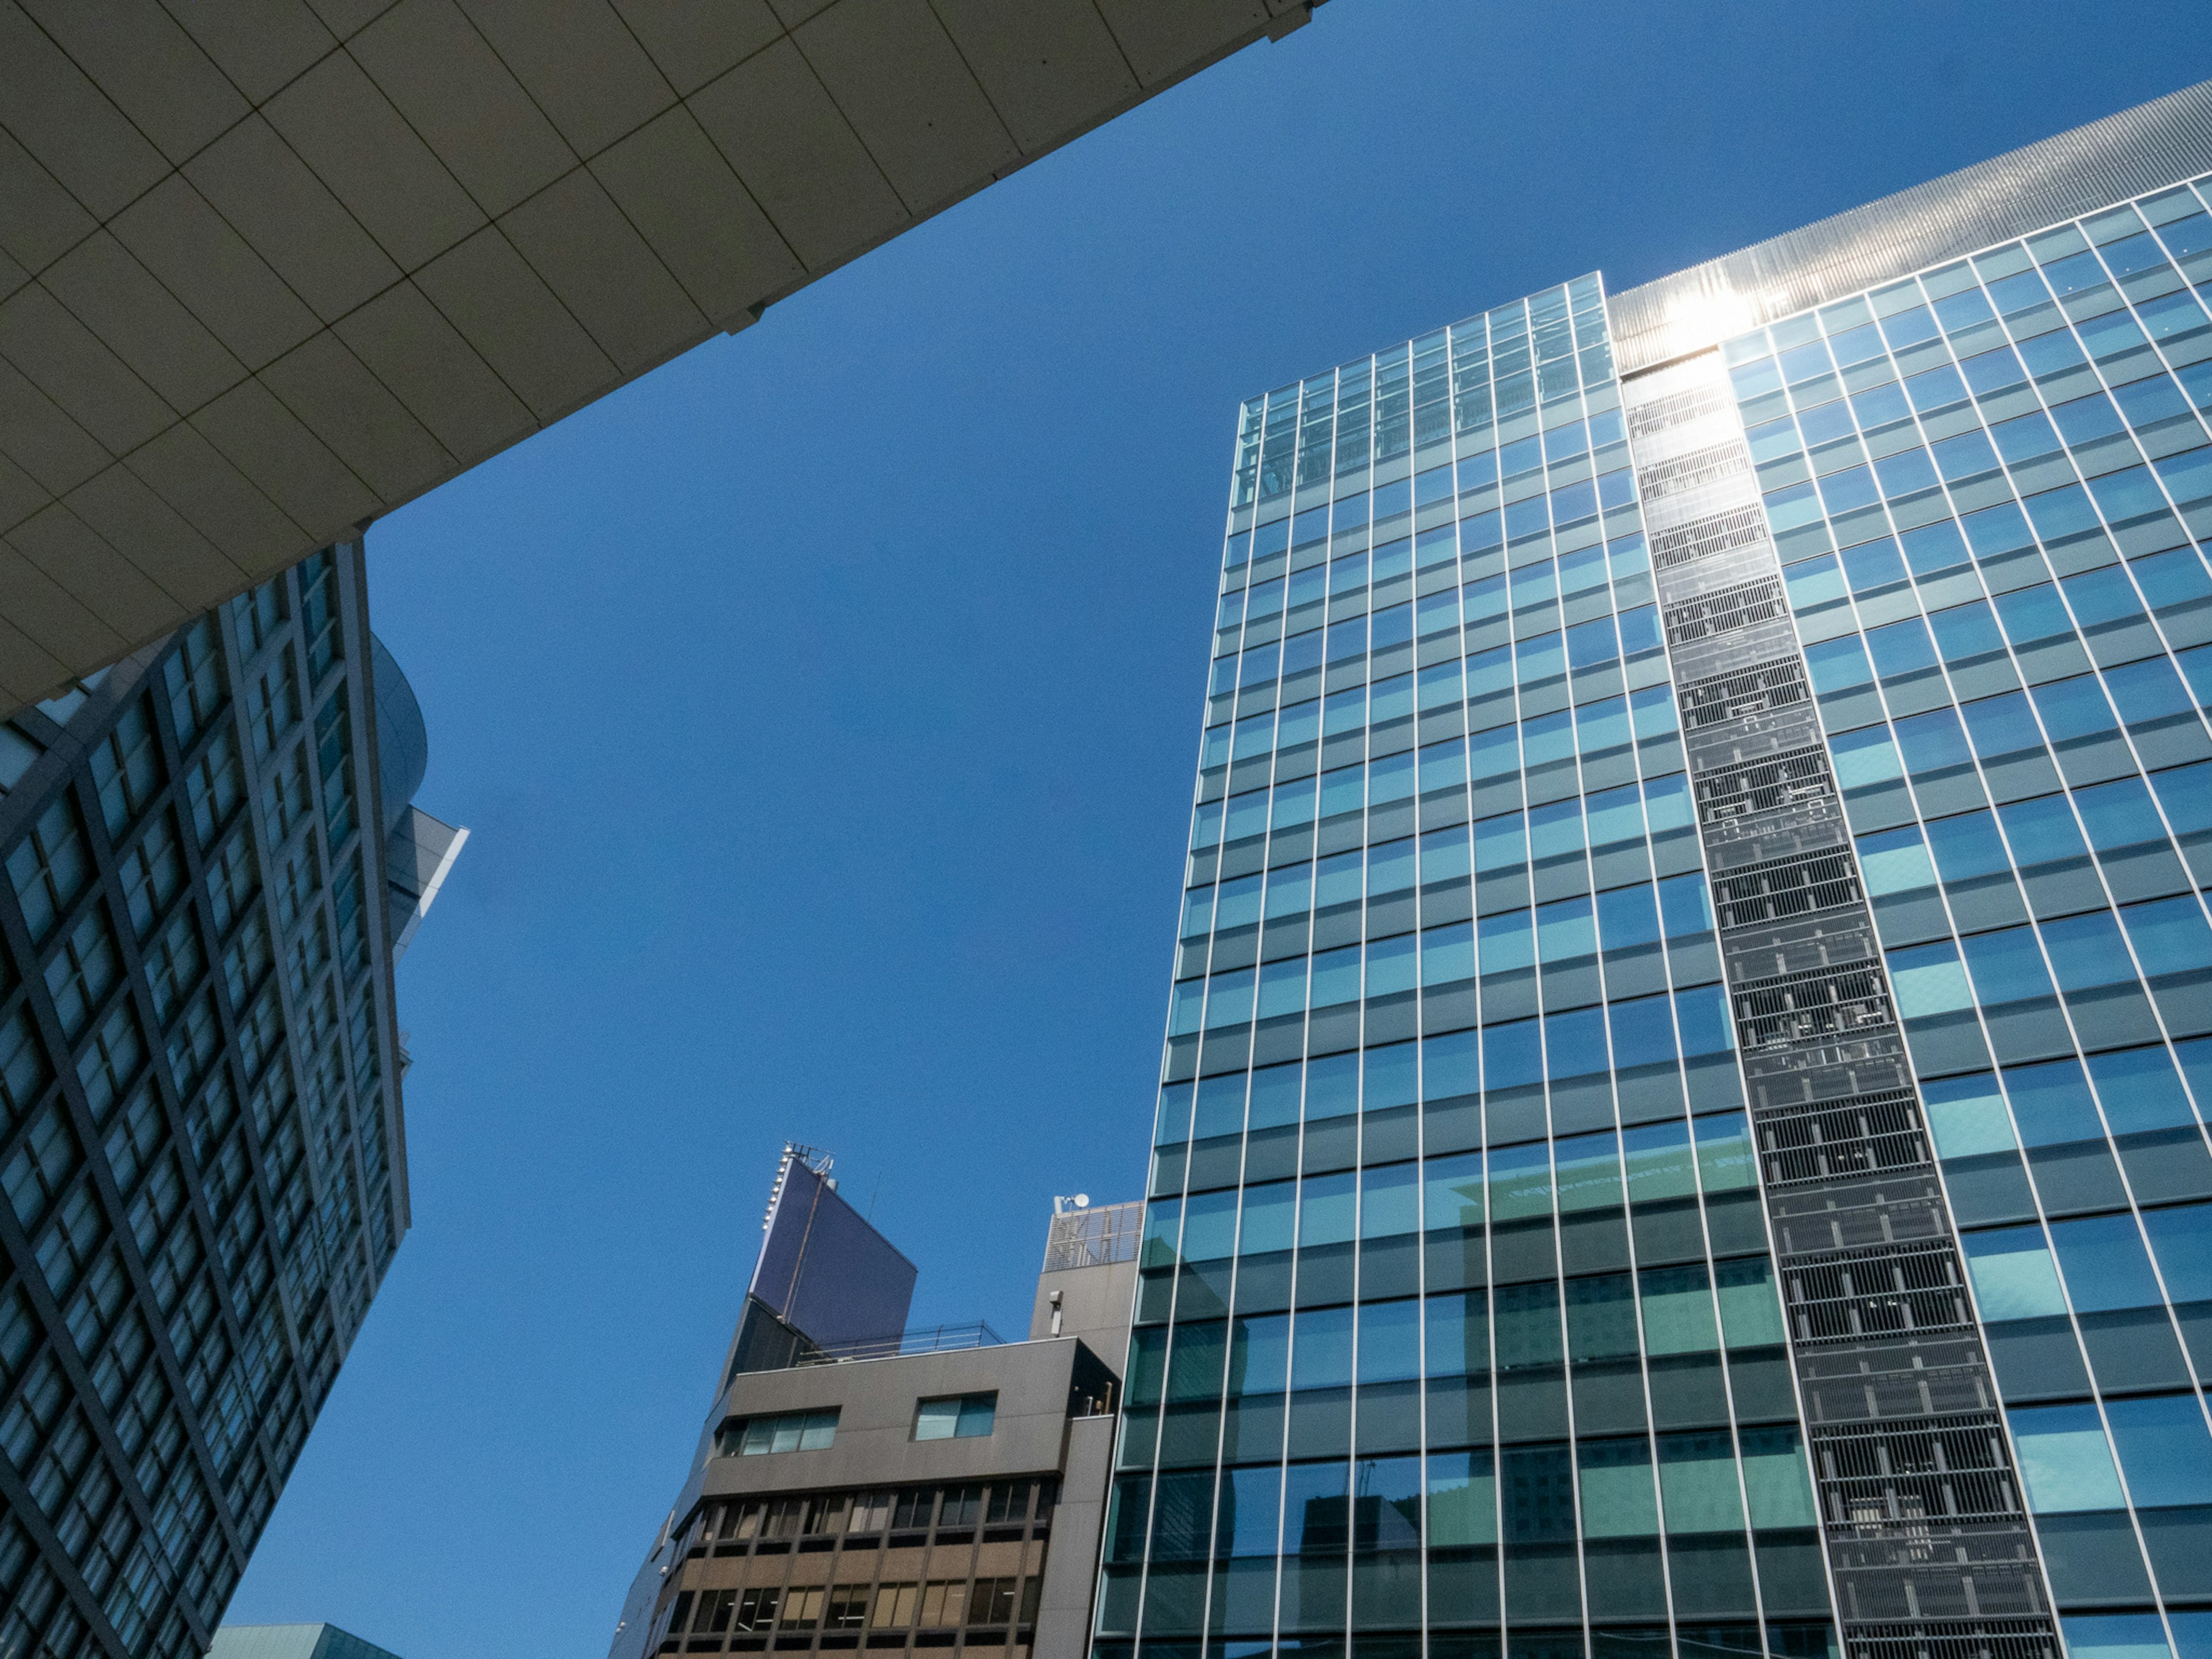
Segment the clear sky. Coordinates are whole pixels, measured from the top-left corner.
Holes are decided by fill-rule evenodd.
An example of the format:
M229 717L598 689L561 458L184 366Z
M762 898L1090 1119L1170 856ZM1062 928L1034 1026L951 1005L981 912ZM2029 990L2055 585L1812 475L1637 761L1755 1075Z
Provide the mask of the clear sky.
M410 1659L602 1659L624 1592L684 1472L755 1249L775 1155L787 1137L833 1150L845 1192L920 1264L916 1322L985 1319L1023 1334L1052 1194L1135 1196L1149 1128L1237 401L1591 268L1616 290L2212 76L2203 3L1531 4L1331 0L1303 32L1241 54L1003 183L380 523L368 538L374 619L421 696L433 754L420 804L474 836L399 975L414 1223L230 1611L234 1622L331 1620Z

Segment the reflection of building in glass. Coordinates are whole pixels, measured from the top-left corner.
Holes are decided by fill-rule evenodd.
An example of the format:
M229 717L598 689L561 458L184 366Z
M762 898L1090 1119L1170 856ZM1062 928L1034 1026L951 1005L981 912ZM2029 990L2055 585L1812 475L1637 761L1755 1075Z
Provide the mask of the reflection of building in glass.
M777 1169L761 1248L719 1391L685 1486L628 1596L610 1659L647 1654L962 1646L1021 1659L1030 1652L1079 1654L1085 1640L1119 1380L1107 1359L1126 1348L1142 1205L1065 1209L1053 1218L1028 1341L1005 1344L988 1326L908 1327L915 1268L838 1194L829 1156L793 1143Z
M1924 1659L2212 1654L2212 1442L2197 1382L2212 1368L2212 934L2199 885L2212 878L2212 87L2201 88L1620 295L1589 275L1248 402L1242 412L1121 1436L1095 1629L1100 1659L1212 1654L1566 1655L1712 1650Z
M328 550L0 728L0 1654L200 1656L410 1221L400 1079L408 1062L395 1020L392 967L466 836L410 805L428 759L422 719L404 678L368 629L359 546Z

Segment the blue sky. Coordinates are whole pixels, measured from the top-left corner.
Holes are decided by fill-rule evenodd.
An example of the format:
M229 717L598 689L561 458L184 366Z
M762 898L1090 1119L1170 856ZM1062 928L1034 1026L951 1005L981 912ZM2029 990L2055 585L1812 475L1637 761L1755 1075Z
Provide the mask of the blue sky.
M1022 1334L1053 1193L1136 1194L1158 1051L1234 420L1239 398L1593 268L1617 290L2212 75L2201 3L2104 5L2091 40L2078 5L1474 5L1331 0L1304 32L1246 52L999 185L379 524L369 540L374 621L422 697L434 757L420 805L475 833L400 975L414 1224L232 1607L234 1622L328 1619L412 1659L601 1659L623 1592L684 1470L754 1251L775 1153L787 1136L834 1150L845 1192L921 1265L916 1322L976 1319Z

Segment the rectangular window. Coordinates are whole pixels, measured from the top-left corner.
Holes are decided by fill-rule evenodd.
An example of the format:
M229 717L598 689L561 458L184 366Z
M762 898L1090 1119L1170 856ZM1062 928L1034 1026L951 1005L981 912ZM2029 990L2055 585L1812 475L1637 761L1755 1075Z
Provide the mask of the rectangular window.
M877 1589L871 1625L877 1629L902 1629L913 1625L919 1585L912 1582L882 1583Z
M1018 1597L1019 1579L1014 1577L976 1578L970 1589L966 1622L971 1626L1004 1626L1012 1622Z
M921 1401L912 1437L916 1441L987 1437L994 1431L996 1391Z
M94 749L89 758L102 809L103 817L112 839L118 839L131 820L145 809L161 781L161 766L147 699L140 697L118 718L112 730Z
M938 1519L939 1529L971 1527L976 1523L982 1511L984 1489L977 1485L945 1487Z
M8 872L33 944L42 941L86 884L93 871L70 797L65 793L53 802L7 860Z
M738 1419L725 1425L718 1437L717 1455L750 1455L805 1449L822 1449L831 1446L838 1420L837 1408L823 1411L788 1413Z
M917 1621L924 1628L944 1628L959 1625L964 1607L965 1583L957 1581L932 1581L923 1585Z
M869 1587L864 1583L846 1583L834 1586L829 1595L822 1627L830 1630L856 1630L865 1625L869 1599Z
M825 1593L822 1586L793 1586L785 1593L781 1623L781 1628L794 1630L811 1630L818 1625L823 1607Z

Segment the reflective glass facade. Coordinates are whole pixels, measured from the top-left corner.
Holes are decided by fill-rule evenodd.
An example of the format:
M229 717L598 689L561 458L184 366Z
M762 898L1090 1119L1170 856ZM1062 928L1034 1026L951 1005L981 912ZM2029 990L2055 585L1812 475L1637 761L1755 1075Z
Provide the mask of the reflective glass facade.
M2212 870L2212 582L2197 537L2212 538L2212 325L2191 285L2212 278L2212 217L2185 184L1620 377L1601 282L1591 276L1247 404L1242 414L1121 1437L1096 1620L1100 1655L1751 1652L1956 1656L2211 1650L2212 1446L2195 1379L2212 1358L2212 936L2196 883Z
M394 670L375 684L358 547L325 552L0 729L0 1655L187 1659L203 1653L408 1223L386 885L386 839L421 775L380 769L373 708L412 714L412 696Z
M2212 941L2198 885L2211 875L2212 749L2200 711L2212 698L2212 591L2199 538L2212 537L2212 320L2191 285L2212 278L2212 231L2200 180L2055 228L1727 343L1725 356L1946 1186L2048 1579L2070 1644L2201 1651L2212 1641L2212 1447L2196 1384L2212 1367L2212 1168L2201 1126L2212 1109Z

